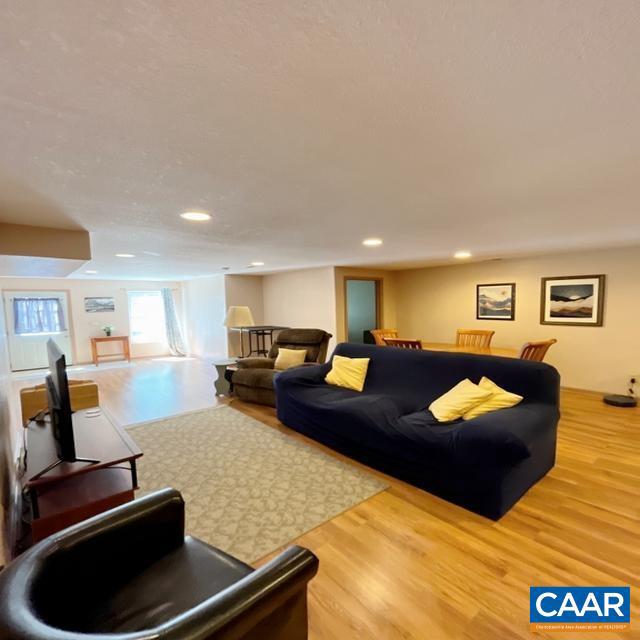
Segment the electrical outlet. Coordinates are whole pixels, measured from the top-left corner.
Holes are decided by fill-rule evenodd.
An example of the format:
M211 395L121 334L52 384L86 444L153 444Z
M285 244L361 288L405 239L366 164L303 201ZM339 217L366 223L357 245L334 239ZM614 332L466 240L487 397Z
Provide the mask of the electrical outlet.
M630 374L627 380L627 383L629 391L632 395L636 392L637 386L640 382L640 374Z

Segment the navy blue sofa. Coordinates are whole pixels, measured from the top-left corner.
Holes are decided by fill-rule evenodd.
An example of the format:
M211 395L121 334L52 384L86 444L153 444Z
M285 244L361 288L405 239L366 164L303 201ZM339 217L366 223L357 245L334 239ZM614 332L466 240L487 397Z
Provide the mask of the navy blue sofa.
M371 358L364 389L361 393L326 384L324 378L332 364L294 368L283 372L275 378L277 416L283 424L348 456L489 518L498 519L511 508L525 492L554 466L559 415L559 373L547 364L510 358L430 351L416 351L397 348L344 343L336 347L334 355ZM519 405L487 414L469 421L438 423L427 409L430 403L464 378L477 382L485 375L502 387L525 397Z

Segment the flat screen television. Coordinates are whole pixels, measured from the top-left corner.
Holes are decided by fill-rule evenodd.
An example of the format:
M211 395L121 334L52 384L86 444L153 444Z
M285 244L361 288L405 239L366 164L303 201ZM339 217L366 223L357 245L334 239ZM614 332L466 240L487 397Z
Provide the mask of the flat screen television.
M48 358L50 373L46 378L46 386L49 412L53 436L55 441L57 454L60 461L72 462L76 461L76 454L72 420L72 413L65 357L63 353L51 337L47 342Z
M50 373L46 378L46 386L48 409L52 434L55 444L57 459L29 479L36 480L62 463L67 462L71 463L78 462L98 463L98 460L78 457L76 453L69 387L66 370L65 356L53 339L48 339L47 348Z

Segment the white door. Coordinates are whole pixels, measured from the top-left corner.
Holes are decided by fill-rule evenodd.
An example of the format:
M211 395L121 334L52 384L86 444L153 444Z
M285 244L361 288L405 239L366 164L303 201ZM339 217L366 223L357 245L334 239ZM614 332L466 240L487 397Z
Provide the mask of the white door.
M69 323L69 307L67 293L58 291L5 291L3 295L7 324L7 329L11 366L13 371L43 368L48 367L48 361L46 343L49 338L53 338L65 355L67 364L72 364L71 337Z

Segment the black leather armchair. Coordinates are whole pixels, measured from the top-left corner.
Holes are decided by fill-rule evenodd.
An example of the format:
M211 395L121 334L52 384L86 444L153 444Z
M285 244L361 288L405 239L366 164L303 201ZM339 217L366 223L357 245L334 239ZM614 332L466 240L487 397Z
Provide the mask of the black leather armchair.
M309 550L293 546L257 570L196 539L184 536L184 503L178 491L166 489L97 516L47 538L23 554L0 573L0 637L4 640L185 640L228 639L265 640L280 639L295 640L307 638L307 583L317 572L318 560Z

